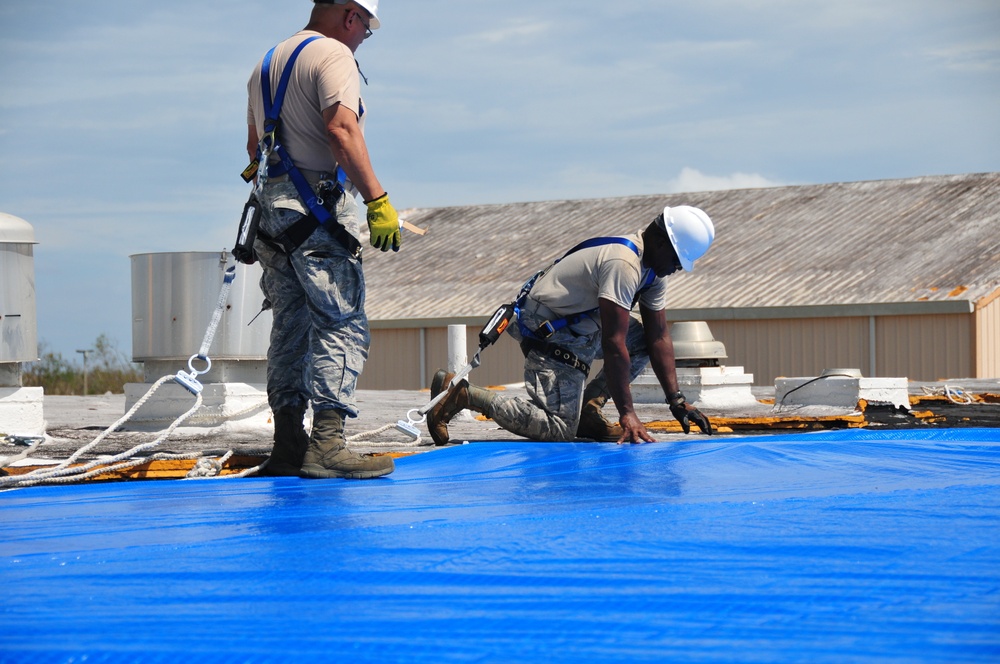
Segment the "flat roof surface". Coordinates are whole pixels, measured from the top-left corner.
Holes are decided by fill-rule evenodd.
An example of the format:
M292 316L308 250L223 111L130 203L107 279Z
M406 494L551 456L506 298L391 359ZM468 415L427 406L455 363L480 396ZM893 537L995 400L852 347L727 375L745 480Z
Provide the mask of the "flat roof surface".
M651 661L980 662L1000 658L1000 428L873 431L861 429L773 436L687 437L673 445L481 442L400 458L394 474L372 481L312 481L295 478L216 479L180 482L127 482L37 487L0 493L0 577L5 591L0 610L0 659L7 662L107 662L430 661L525 662Z
M754 387L752 396L765 402L719 410L703 409L720 430L716 435L726 436L871 426L879 428L976 427L1000 427L1000 379L958 379L946 382L926 383L911 381L907 384L911 400L927 398L905 414L890 408L871 407L861 416L853 409L817 406L783 407L776 413L766 401L774 399L774 387ZM102 442L80 457L81 461L118 454L162 437L168 423L164 421L156 431L124 424L123 430L107 431L126 414L126 396L109 394L86 396L43 396L46 439L22 465L33 459L62 461L103 435ZM415 411L430 402L430 392L426 390L358 390L359 417L347 420L345 433L352 448L364 452L405 454L444 450L433 445L424 424L418 426L422 437L416 442L391 427L399 420L419 419ZM270 452L273 427L264 419L260 425L246 427L182 425L146 454L158 452L180 454L207 453L218 457L230 451L245 458L245 465L257 463ZM522 438L501 429L496 423L466 411L455 417L449 426L454 445L468 441L525 442ZM695 429L689 436L681 433L664 403L635 403L636 412L658 442L677 443L704 436ZM945 385L986 401L967 405L952 404L945 396L929 396L943 391ZM27 451L24 445L4 441L0 434L0 462ZM504 395L527 397L523 385L500 386ZM610 421L618 418L612 401L603 410Z

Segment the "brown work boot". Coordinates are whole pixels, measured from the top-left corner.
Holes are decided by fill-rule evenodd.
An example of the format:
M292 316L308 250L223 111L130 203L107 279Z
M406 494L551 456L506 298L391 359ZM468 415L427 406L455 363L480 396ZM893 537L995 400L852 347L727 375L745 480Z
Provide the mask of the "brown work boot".
M585 388L581 413L576 435L580 438L586 438L604 442L617 442L624 432L619 424L610 422L604 417L602 409L609 397L603 390L603 386L593 381Z
M449 443L449 435L447 424L454 416L463 410L470 407L469 390L469 383L464 379L456 386L436 405L427 413L427 427L435 444L441 446ZM432 400L448 387L455 374L440 369L432 379L431 390Z
M378 477L394 472L394 463L390 456L360 455L348 449L343 433L343 414L336 410L325 410L314 413L312 432L299 476L316 479L336 478L365 479Z
M305 408L304 404L298 407L294 406L282 407L273 413L274 431L274 444L266 465L259 471L259 475L270 476L298 476L309 441L309 437L305 430L303 423Z

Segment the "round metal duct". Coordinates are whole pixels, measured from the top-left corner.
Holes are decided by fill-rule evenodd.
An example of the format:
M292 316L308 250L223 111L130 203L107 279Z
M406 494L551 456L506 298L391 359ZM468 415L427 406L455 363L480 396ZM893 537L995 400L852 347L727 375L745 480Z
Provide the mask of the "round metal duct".
M673 322L671 329L671 336L673 341L675 356L679 366L709 366L713 364L718 364L718 360L727 358L724 344L714 339L707 322L700 321Z
M33 246L36 242L32 226L21 218L0 212L0 362L30 362L38 359L38 351L35 288L33 260Z

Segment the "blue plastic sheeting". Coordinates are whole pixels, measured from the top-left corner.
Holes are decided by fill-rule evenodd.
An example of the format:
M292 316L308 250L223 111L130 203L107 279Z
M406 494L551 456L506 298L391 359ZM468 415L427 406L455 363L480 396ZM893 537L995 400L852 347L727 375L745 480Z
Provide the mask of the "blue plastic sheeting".
M687 437L682 443L629 446L586 444L480 443L404 458L390 477L373 481L270 479L141 482L32 488L0 494L0 662L27 662L502 661L979 662L1000 660L1000 428L887 432L853 431L743 438Z

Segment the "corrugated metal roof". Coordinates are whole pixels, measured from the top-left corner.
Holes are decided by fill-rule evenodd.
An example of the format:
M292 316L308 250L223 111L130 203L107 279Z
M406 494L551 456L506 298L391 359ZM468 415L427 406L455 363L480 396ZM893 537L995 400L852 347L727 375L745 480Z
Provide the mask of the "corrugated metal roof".
M404 210L403 217L428 231L421 237L406 232L401 252L383 254L369 247L365 251L369 317L373 320L485 316L514 296L523 282L579 241L593 236L632 233L646 226L665 205L694 205L707 211L715 223L718 237L708 254L697 263L695 272L670 276L670 309L785 307L962 300L976 302L1000 289L1000 172L878 181L581 200L570 200Z

